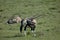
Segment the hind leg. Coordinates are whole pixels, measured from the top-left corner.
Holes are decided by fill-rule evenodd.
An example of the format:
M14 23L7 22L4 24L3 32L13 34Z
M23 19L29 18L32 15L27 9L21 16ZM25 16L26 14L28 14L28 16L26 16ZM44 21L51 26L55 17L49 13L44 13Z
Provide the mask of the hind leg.
M24 28L24 35L26 35L26 32L27 24Z
M20 31L22 34L23 24L24 26L23 21L23 20L21 22Z
M20 31L22 34L23 25L21 25L20 27Z

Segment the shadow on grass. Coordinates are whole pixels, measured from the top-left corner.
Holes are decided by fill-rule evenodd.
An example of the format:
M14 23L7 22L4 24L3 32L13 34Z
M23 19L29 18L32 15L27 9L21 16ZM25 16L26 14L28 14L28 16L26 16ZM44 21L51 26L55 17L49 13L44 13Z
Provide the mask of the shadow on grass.
M37 37L44 36L44 32L35 32L36 36L33 36L33 34L29 32L28 31L26 36L30 35L32 37ZM10 36L11 35L5 36L3 37L5 38L10 38L21 37L25 37L25 35L23 34L17 34Z
M1 28L0 28L1 31L3 29Z
M12 36L4 36L4 38L11 38L20 37L24 37L24 35L14 35Z
M30 35L32 37L39 37L44 36L44 32L38 32L40 31L34 33L28 32L27 31L27 35ZM35 34L37 35L34 35Z
M44 36L44 32L36 32L36 37Z

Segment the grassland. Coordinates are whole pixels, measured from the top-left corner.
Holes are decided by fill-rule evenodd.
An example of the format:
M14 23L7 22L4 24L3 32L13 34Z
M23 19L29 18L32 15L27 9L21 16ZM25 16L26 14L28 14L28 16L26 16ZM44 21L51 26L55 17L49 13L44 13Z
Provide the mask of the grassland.
M0 40L60 40L60 0L0 0ZM34 14L39 15L41 14L41 17L36 18L37 22L36 31L36 37L35 37L30 33L26 34L28 35L26 36L21 35L20 31L19 33L20 23L16 24L9 24L11 25L6 24L6 22L11 16L18 15L22 17L23 18L30 17L34 15ZM30 30L28 29L26 30L30 32Z

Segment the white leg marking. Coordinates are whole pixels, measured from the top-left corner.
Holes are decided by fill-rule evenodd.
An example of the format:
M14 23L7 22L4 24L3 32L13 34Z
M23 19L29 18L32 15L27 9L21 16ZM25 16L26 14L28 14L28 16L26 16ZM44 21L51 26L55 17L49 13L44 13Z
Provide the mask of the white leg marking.
M24 35L26 36L26 31L24 31Z
M35 35L36 37L35 31L32 31L34 37Z

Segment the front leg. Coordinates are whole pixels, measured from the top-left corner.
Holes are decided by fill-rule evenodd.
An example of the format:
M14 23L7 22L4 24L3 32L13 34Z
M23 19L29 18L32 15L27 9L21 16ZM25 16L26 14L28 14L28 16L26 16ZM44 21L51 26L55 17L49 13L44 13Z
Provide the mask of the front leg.
M36 36L35 32L35 28L36 26L35 25L31 25L31 31L34 36Z

